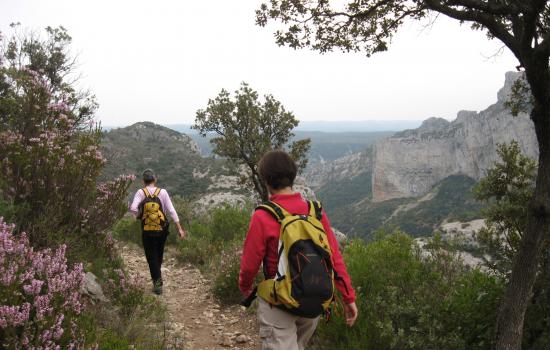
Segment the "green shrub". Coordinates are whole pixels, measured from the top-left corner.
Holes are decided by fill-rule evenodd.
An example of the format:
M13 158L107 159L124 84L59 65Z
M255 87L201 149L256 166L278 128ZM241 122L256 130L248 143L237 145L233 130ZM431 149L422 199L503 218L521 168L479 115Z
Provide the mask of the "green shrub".
M132 216L127 216L117 222L112 229L112 233L113 237L120 241L131 242L143 247L141 235L141 226L139 221Z
M219 253L230 246L232 241L236 239L242 243L245 236L250 218L250 214L249 205L243 208L226 205L213 209L208 213L197 216L191 220L187 238L178 242L178 247L181 261L188 262L202 267L209 266L215 259L219 259Z
M346 327L340 308L336 308L335 317L331 322L322 325L319 330L318 345L324 348L355 349L489 349L496 308L501 289L500 281L477 271L465 270L455 256L433 247L430 257L424 257L408 235L397 232L390 235L383 235L370 244L358 240L350 243L345 252L346 263L357 292L357 304L360 314L356 325L351 328Z
M225 304L238 304L242 298L242 296L238 287L238 281L242 248L242 242L239 238L229 243L228 246L219 253L219 258L215 260L215 264L218 266L213 285L213 294L218 300Z
M217 254L217 248L212 241L212 234L209 227L197 221L196 221L191 224L186 239L180 241L178 246L179 252L179 261L188 262L201 268L208 264L212 258Z
M98 342L98 347L102 349L109 350L122 350L129 349L131 344L128 340L123 338L117 333L112 330L106 330L101 336Z
M205 273L214 278L213 294L223 303L234 303L240 301L240 293L237 285L242 245L248 228L251 210L249 205L243 208L227 205L212 209L208 214L200 215L191 220L187 238L178 242L179 260L196 265Z
M236 238L243 239L246 234L250 220L251 212L248 207L243 208L225 205L224 206L213 209L210 215L211 217L209 227L212 233L212 238L214 243L220 243L229 242Z

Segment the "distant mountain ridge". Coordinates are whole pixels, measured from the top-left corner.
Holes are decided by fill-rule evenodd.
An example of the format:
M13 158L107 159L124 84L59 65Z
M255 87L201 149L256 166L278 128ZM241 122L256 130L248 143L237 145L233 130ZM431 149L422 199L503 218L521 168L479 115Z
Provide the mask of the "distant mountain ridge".
M358 121L342 120L316 121L300 121L299 125L296 127L295 131L317 132L334 133L361 132L395 132L419 127L423 120L417 120L397 119L395 120L362 120ZM180 123L182 124L165 124L164 126L183 133L192 134L197 132L191 128L191 124Z

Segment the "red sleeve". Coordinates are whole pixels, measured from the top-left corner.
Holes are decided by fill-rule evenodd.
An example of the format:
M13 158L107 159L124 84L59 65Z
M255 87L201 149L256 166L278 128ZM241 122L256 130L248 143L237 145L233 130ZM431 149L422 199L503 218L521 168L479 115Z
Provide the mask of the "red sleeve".
M262 225L258 212L255 212L251 219L248 232L245 239L241 262L239 277L239 289L244 294L250 291L261 264L266 253L266 240L264 239Z
M356 297L355 292L351 284L351 280L342 257L337 240L331 227L330 222L326 214L323 211L322 223L327 234L332 253L332 261L334 270L336 273L336 287L342 295L343 301L347 304L354 302Z

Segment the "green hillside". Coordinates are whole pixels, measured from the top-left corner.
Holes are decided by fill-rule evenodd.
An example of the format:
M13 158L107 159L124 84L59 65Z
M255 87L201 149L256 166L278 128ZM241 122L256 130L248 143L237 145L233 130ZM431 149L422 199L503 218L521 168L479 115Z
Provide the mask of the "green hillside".
M467 221L479 218L482 205L473 198L472 189L476 182L467 176L457 175L451 176L443 180L427 195L420 199L416 198L401 198L375 203L370 200L370 182L365 180L370 177L370 173L366 173L354 179L326 185L318 191L319 198L323 201L334 226L347 234L370 239L374 231L382 227L397 227L414 236L429 236L444 221ZM352 202L362 194L366 194L362 200Z
M109 178L121 173L134 174L138 177L145 168L152 168L158 175L160 184L172 193L187 196L191 196L206 192L211 180L209 176L198 175L194 177L194 172L204 174L211 172L224 173L223 161L210 158L205 158L201 156L194 142L190 137L168 128L149 122L140 122L125 128L113 129L103 134L102 151L108 160L103 173L104 178Z

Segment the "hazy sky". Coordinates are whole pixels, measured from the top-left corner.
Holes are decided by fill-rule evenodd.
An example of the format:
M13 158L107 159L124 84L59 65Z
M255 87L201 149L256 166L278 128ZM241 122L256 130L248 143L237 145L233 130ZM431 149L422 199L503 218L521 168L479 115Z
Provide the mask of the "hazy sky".
M80 69L84 76L83 84L95 93L100 104L98 118L106 125L122 125L144 120L167 124L192 122L197 109L201 108L223 88L233 91L238 88L241 81L245 81L262 94L271 93L301 120L344 120L423 119L434 116L452 119L460 109L481 110L495 102L497 90L503 85L505 72L514 69L516 61L507 50L497 57L490 58L502 45L496 41L488 41L485 35L441 17L432 28L423 30L419 24L410 24L402 28L387 52L368 58L362 54L335 53L323 55L307 50L296 51L275 45L272 28L262 28L255 25L254 12L262 0L202 0L198 1L170 0L143 1L129 0L1 0L0 5L0 30L8 35L10 22L20 22L27 28L64 25L73 37L73 51L79 55Z

